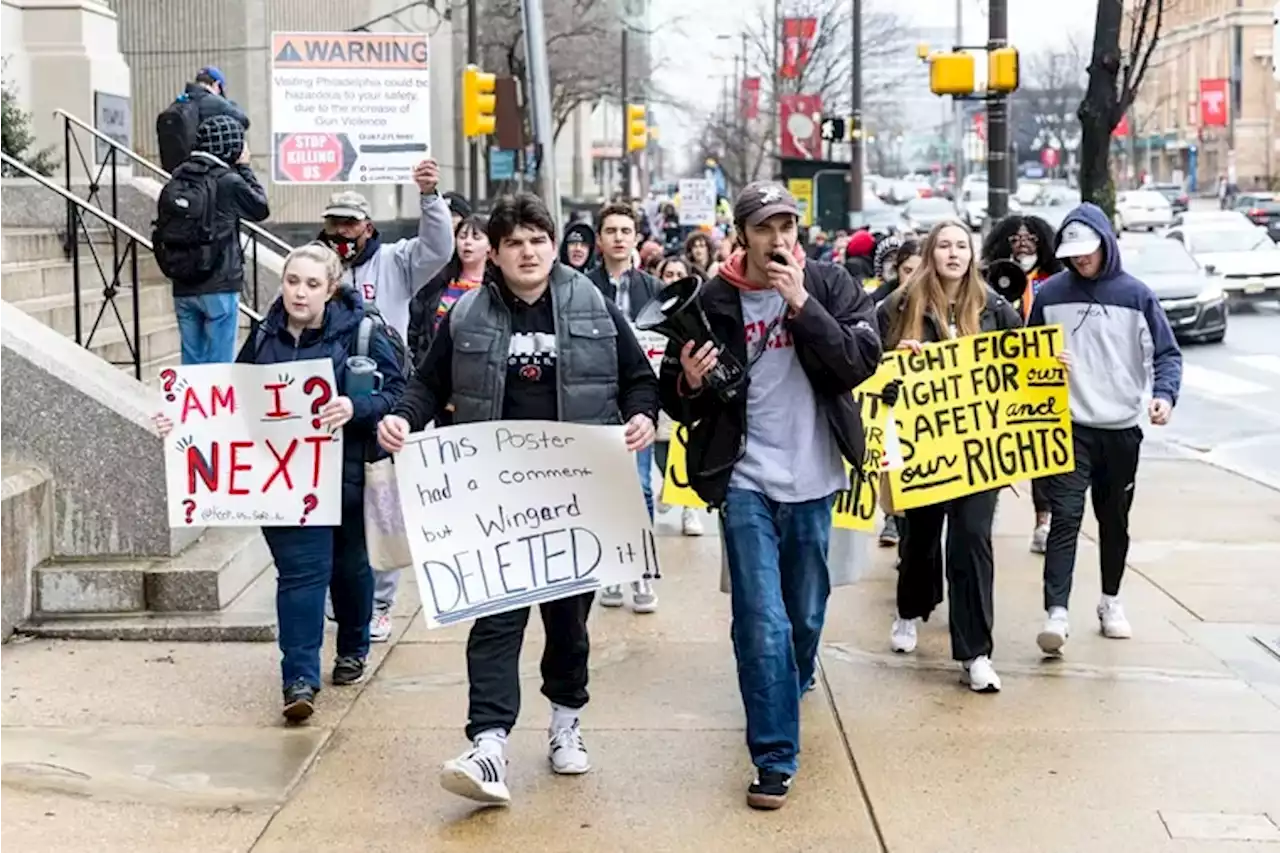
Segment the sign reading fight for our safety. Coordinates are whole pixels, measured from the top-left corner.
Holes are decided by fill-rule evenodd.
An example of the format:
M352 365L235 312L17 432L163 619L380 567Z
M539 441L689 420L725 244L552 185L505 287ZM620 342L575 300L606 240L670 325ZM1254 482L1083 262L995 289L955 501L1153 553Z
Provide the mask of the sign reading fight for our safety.
M341 522L342 430L332 434L319 422L319 412L337 396L332 363L328 358L269 365L225 364L172 367L161 371L162 410L175 426L164 442L170 526L333 526Z
M428 42L425 34L344 32L340 33L275 33L272 38L272 101L273 180L278 183L340 184L403 183L411 181L413 167L430 153L430 125Z
M904 466L891 477L894 506L899 511L1009 485L1029 477L1041 477L1075 470L1066 371L1058 359L1064 345L1061 325L989 333L925 345L920 355L901 350L889 354L904 382L895 410Z
M396 460L396 474L407 533L428 628L449 625L635 580L658 570L656 545L636 473L635 455L625 449L625 427L534 421L497 421L453 426L412 434Z

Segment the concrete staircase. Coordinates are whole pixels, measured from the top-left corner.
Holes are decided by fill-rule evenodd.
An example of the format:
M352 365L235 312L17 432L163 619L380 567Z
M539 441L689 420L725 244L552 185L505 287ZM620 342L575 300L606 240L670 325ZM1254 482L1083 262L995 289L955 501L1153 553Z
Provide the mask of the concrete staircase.
M272 641L275 636L274 608L262 589L273 584L270 555L258 528L169 531L164 510L163 456L159 438L152 434L146 418L156 405L152 391L134 381L128 341L132 339L132 295L127 280L114 301L125 328L108 305L91 340L88 335L104 303L103 280L82 237L80 249L83 336L89 347L76 347L73 272L58 228L3 228L0 264L0 295L3 299L3 563L4 633L92 639ZM143 380L154 382L161 367L179 362L180 343L169 283L159 272L148 250L138 254ZM105 266L111 263L111 240L105 231L89 235Z

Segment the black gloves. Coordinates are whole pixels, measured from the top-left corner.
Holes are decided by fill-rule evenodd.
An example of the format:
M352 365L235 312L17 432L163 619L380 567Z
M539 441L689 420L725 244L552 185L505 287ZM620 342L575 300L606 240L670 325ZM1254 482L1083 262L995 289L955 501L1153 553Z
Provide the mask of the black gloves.
M888 406L893 407L898 400L902 384L901 379L894 379L885 384L880 395L881 400Z

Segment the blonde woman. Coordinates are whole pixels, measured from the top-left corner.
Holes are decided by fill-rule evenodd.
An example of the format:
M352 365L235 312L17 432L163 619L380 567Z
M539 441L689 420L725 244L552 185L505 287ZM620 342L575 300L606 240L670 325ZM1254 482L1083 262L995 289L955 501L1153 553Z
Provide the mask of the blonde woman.
M381 390L358 388L348 366L365 313L362 298L353 288L339 286L343 270L337 253L316 242L294 249L285 259L280 294L269 308L259 331L248 338L236 359L237 363L264 364L331 358L339 394L318 412L322 425L332 430L343 429L342 521L338 527L307 526L262 528L278 572L276 601L283 688L283 715L290 724L310 718L321 683L320 651L323 643L325 594L330 588L338 628L332 682L336 687L361 682L369 649L374 580L366 549L362 503L365 452L376 448L376 425L398 400L406 384L394 351L380 324L373 327L368 353L382 377ZM174 429L171 420L160 414L154 419L162 437Z
M905 511L907 534L898 574L897 613L890 636L893 650L907 654L916 648L918 621L926 619L943 598L943 580L945 571L953 658L962 663L966 681L975 692L998 692L1002 684L992 665L993 581L992 524L999 490L991 490ZM923 245L921 266L877 310L884 349L896 348L919 352L923 344L1022 326L1020 315L1008 302L988 288L978 271L974 237L960 221L947 220L932 228ZM947 541L942 541L945 521Z

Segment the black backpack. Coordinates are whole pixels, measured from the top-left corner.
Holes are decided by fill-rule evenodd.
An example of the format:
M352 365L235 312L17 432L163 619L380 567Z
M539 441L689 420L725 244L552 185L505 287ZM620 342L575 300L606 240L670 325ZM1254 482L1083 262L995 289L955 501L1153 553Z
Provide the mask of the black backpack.
M175 101L158 115L156 125L156 130L161 163L165 171L172 173L189 157L195 146L200 122L198 103L187 96Z
M190 284L198 284L210 278L219 267L226 244L225 235L217 232L217 183L225 169L179 168L159 194L152 236L153 251L160 271L172 281Z

